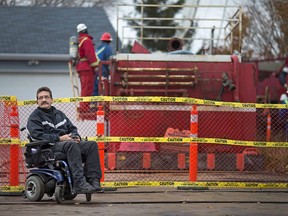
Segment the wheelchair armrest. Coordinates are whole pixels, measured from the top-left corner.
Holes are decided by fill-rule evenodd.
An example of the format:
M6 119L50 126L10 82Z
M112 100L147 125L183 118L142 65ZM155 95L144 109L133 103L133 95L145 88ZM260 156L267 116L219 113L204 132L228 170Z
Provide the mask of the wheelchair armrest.
M27 144L25 146L29 148L38 147L42 147L51 145L50 144L50 142L46 140L42 140L40 141L34 141Z
M42 148L41 153L48 153L48 155L50 155L53 159L54 156L53 151L49 148L45 149L43 149ZM47 161L47 158L46 159Z

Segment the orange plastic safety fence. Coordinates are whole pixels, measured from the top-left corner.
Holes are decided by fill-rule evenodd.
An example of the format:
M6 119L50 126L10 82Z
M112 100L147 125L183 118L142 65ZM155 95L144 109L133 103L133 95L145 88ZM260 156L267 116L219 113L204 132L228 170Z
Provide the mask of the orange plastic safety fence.
M195 181L260 182L285 182L287 178L287 157L288 149L272 147L267 148L250 146L229 145L225 144L225 139L251 141L267 141L267 118L269 112L271 117L271 128L270 141L286 141L286 119L283 115L284 110L274 109L269 110L250 108L235 108L224 106L197 105L198 123L198 138L217 138L217 144L197 143L197 154L191 155L190 143L174 142L136 142L125 139L125 137L190 137L192 104L179 103L129 102L104 102L104 136L113 137L124 137L118 142L106 142L104 159L105 165L105 182L124 181L191 181L189 170L192 159L197 162L197 174ZM65 113L78 128L83 138L97 136L97 110L84 113L78 110L79 102L70 102L68 103L55 103L54 105ZM37 105L27 105L19 107L20 119L20 127L25 126L28 117ZM26 140L26 132L20 134L22 140Z
M17 104L17 101L0 101L0 136L1 141L0 146L0 187L5 186L18 186L23 185L24 181L25 181L26 175L25 163L24 163L22 150L19 141L19 116Z

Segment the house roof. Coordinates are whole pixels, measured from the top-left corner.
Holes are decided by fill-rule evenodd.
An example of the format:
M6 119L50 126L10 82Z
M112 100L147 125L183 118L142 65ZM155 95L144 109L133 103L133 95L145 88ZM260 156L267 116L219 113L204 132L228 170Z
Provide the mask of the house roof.
M69 38L73 35L77 36L76 27L79 23L84 23L87 25L89 34L94 37L94 42L96 47L100 42L99 40L103 32L109 32L115 38L116 34L114 29L110 22L106 13L102 7L85 8L51 7L10 7L0 6L0 24L1 28L0 35L0 53L47 54L69 54ZM111 44L113 50L115 50L115 43Z

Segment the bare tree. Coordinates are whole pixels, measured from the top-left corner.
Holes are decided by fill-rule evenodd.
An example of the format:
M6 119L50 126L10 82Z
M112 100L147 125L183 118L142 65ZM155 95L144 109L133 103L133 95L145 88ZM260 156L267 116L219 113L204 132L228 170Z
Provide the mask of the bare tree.
M244 8L246 16L249 17L249 23L243 30L244 37L243 44L243 52L248 53L248 57L253 58L258 58L285 57L288 53L288 30L287 28L288 16L287 12L288 8L288 2L284 0L266 0L264 1L252 0L248 1Z
M15 0L0 0L0 7L1 5L4 6L13 6L17 3L16 2Z
M88 7L101 6L110 5L116 1L113 0L0 0L0 6L39 6L44 7L42 6L62 7Z

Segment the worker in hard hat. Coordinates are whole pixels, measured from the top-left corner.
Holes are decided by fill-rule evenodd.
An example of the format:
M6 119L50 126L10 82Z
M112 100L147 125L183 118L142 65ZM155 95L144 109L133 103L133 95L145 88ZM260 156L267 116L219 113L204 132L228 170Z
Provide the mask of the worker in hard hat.
M279 125L280 123L281 128L283 128L284 141L288 141L288 111L285 107L284 109L280 109L278 115L279 113ZM283 93L280 97L280 104L284 104L288 105L288 98L286 93Z
M108 61L110 57L111 55L112 57L112 49L110 45L110 44L112 41L113 40L110 33L106 32L104 33L103 33L100 39L101 43L97 48L96 51L97 58L102 61ZM109 65L105 64L102 64L102 80L104 80L108 81L109 79L110 72L109 71ZM99 82L99 78L97 74L95 77L94 87L93 96L97 96L99 95L98 86Z
M282 104L286 104L286 103L288 99L287 95L285 94L287 93L283 93L282 95L281 93L280 100L281 105Z
M78 60L76 65L76 69L78 73L80 78L81 88L81 97L88 96L92 96L93 92L95 76L95 69L99 64L99 62L96 56L94 47L93 42L93 37L88 34L88 29L86 25L82 23L81 24L77 25L78 39ZM80 112L88 112L90 109L89 103L82 103L84 102L80 103Z

